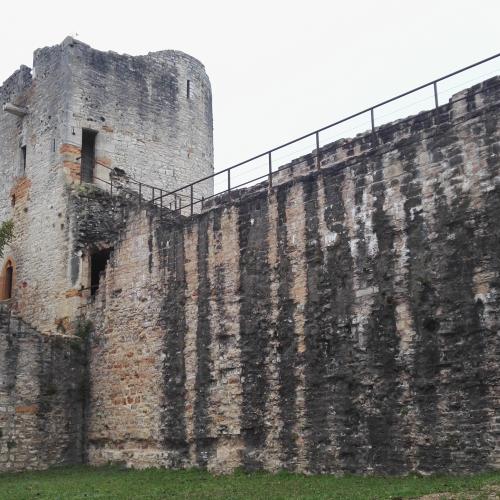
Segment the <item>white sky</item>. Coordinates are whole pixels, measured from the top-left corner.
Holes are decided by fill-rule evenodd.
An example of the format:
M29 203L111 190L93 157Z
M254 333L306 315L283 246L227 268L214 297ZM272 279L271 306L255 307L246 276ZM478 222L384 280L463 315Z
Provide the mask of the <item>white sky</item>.
M28 1L20 2L3 2L1 8L0 48L0 82L4 80L23 63L31 67L33 49L59 43L69 34L96 48L137 55L163 49L180 49L196 57L204 63L212 83L213 96L216 169L221 169L421 84L500 51L500 0L408 0L338 1L252 0L247 2L218 0L153 1L65 0ZM431 99L415 108L399 111L400 117L433 106ZM500 73L500 59L475 77L478 82L485 73ZM310 151L308 143L290 151L291 158ZM397 109L423 97L420 95L398 105ZM339 135L351 135L357 131L348 131ZM390 121L394 115L382 121Z

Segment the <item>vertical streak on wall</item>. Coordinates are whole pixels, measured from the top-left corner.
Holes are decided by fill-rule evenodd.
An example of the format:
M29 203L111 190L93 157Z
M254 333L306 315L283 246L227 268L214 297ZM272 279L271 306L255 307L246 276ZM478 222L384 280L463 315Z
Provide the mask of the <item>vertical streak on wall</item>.
M307 471L306 443L303 436L306 428L305 407L305 372L304 355L306 346L304 331L305 319L304 312L307 296L307 279L305 259L305 210L303 202L303 187L301 183L295 183L285 189L286 197L280 189L279 200L285 199L284 213L285 227L279 226L281 232L286 228L286 239L289 265L290 269L289 297L292 314L288 319L292 320L293 330L293 337L288 339L288 358L295 356L296 363L290 372L282 359L280 379L284 380L285 376L290 376L286 384L295 385L294 391L285 400L284 393L281 402L281 408L283 423L282 444L285 467L299 471ZM290 419L291 430L285 429L286 418ZM280 288L283 301L286 294L280 282ZM285 402L291 413L285 417ZM286 343L283 338L281 350L285 352ZM295 412L295 422L292 424L292 412ZM293 410L291 404L294 400ZM281 209L279 204L279 213Z
M207 260L205 273L208 286L206 292L208 302L207 306L209 313L207 320L210 334L206 341L207 345L206 377L207 391L207 397L209 404L206 409L208 424L206 434L205 452L206 456L205 464L211 467L216 460L217 450L217 437L228 432L225 426L223 410L224 398L222 387L224 387L225 363L224 341L226 333L225 317L223 304L225 291L224 282L224 265L221 261L222 242L221 237L221 225L222 209L218 209L207 214L208 220L204 221L202 215L199 223L206 230Z
M280 362L279 341L279 329L281 325L278 316L278 289L280 282L278 270L278 241L277 226L279 226L276 191L270 191L268 195L269 199L269 206L268 217L269 221L268 242L268 260L270 276L270 295L271 307L269 320L268 345L265 362L265 375L268 386L265 412L266 432L266 438L265 447L267 452L264 456L263 466L267 469L276 471L282 468L280 434L283 427L279 403L280 393L283 388L278 366Z
M213 378L212 374L211 343L211 333L210 316L211 312L210 301L211 284L209 278L209 224L210 214L203 214L199 222L197 251L198 271L198 311L196 341L197 364L195 385L196 389L196 394L194 414L194 427L196 443L196 462L199 466L206 467L212 452L212 445L210 439L210 431L211 421L209 413L212 406L210 399L210 394Z
M197 252L198 244L198 226L193 224L188 226L185 231L184 240L185 265L186 273L186 331L184 353L186 369L186 437L187 441L190 445L190 463L196 463L195 420L194 416L196 393L197 355L196 343L198 324L198 287L199 289Z
M485 369L485 344L489 339L489 332L481 326L483 304L474 299L474 269L481 265L483 227L481 214L476 212L463 184L463 149L457 139L457 130L446 129L431 142L431 147L440 148L444 161L448 166L446 172L449 180L444 191L440 185L437 190L437 206L436 221L439 228L447 228L448 235L439 234L439 250L436 264L439 280L435 286L435 293L439 300L439 309L436 315L425 319L422 330L431 330L432 335L438 339L439 366L434 371L440 398L440 413L444 416L442 429L446 438L441 445L445 455L436 457L446 462L450 460L478 470L486 465L491 447L486 441L488 425L487 407L491 405L488 394L488 375ZM475 433L467 432L470 415L483 424L477 427ZM425 465L430 468L433 463L432 456ZM470 381L463 386L463 379ZM453 281L455 286L445 285Z
M294 185L277 187L277 240L278 262L277 267L278 299L277 310L278 314L277 323L279 382L279 408L282 425L280 436L282 454L281 459L282 467L292 471L296 468L297 454L297 445L295 436L297 435L297 413L296 409L297 391L297 377L295 372L297 363L297 341L295 319L297 305L292 296L292 291L294 280L292 264L293 255L290 240L296 238L302 240L302 234L296 235L296 229L293 225L294 220L289 220L287 216L287 206L290 202L288 196Z
M409 384L412 403L407 409L413 433L426 435L427 439L421 441L421 445L413 445L409 451L409 466L428 470L425 464L428 459L439 461L443 453L443 446L439 444L441 421L439 413L439 392L433 382L429 383L427 377L433 378L436 374L430 367L430 363L439 364L439 347L436 332L437 324L434 319L439 307L439 298L434 286L436 268L433 262L433 251L429 248L438 235L435 230L442 232L442 228L435 227L435 186L442 174L442 155L426 150L424 136L420 135L420 143L416 143L415 138L403 139L396 144L403 173L400 184L400 191L404 198L404 209L407 260L405 269L401 269L401 275L405 278L407 294L411 299L405 311L409 311L411 323L405 327L412 330L412 339L405 335L402 344L403 353L407 346L406 339L410 341L409 350L410 356L405 359L405 368L409 375ZM437 406L428 408L428 402Z
M370 410L367 421L369 439L372 450L369 457L370 465L374 471L384 470L394 473L400 473L404 468L403 447L401 441L404 435L403 428L398 428L401 392L399 381L401 374L401 366L399 362L399 338L397 333L394 291L395 267L395 232L384 209L386 194L382 162L378 158L370 165L374 170L372 191L374 198L373 229L378 241L378 252L373 261L374 283L378 291L375 297L369 322L370 330L367 341L368 363L373 381Z
M239 216L240 260L240 289L241 297L240 320L240 335L243 393L242 420L242 435L245 443L244 464L250 470L261 467L266 437L265 418L265 409L268 384L265 378L265 362L268 343L269 320L271 311L270 292L270 271L268 261L268 202L267 193L263 192L256 197L241 202Z
M351 169L345 169L341 195L344 207L344 231L348 240L349 252L345 251L346 255L350 254L352 274L350 279L351 291L351 337L349 341L351 353L348 358L352 363L346 367L347 376L345 381L348 385L348 393L341 398L335 397L335 412L343 413L344 425L335 427L335 431L341 433L337 440L339 449L338 454L338 468L354 474L360 470L360 463L366 462L368 446L366 438L366 426L363 405L365 401L362 385L364 373L360 362L355 359L364 359L367 319L372 303L372 290L365 281L367 268L363 262L367 255L366 242L373 240L372 235L366 227L371 228L371 214L372 200L371 193L362 182L357 179Z
M185 419L186 401L185 384L186 376L184 352L186 330L185 303L186 283L184 263L184 245L182 229L174 224L173 227L159 227L157 233L157 239L162 257L162 264L166 272L165 294L163 300L160 318L165 330L164 359L163 375L165 391L165 402L163 424L164 445L169 452L168 465L175 467L186 465L189 453L186 440L186 424Z
M324 256L321 241L325 234L323 199L324 190L321 177L304 184L304 200L306 219L305 225L307 276L307 299L305 311L305 373L306 439L308 467L312 472L326 471L331 463L331 443L328 428L328 417L330 404L328 362L331 354L330 341L332 332L329 323L331 319L328 314L330 306L324 302L326 292L329 288L328 276L324 273Z
M347 175L347 182L353 184L353 204L352 209L353 225L352 229L353 237L351 244L351 253L354 265L353 280L353 286L356 291L353 308L353 320L356 327L356 333L359 347L362 353L366 352L366 346L369 327L368 320L373 303L376 290L373 286L373 273L370 260L378 250L378 242L372 230L373 198L371 188L373 180L372 174L367 172L367 162L363 162L357 170Z
M378 252L378 240L373 231L373 209L374 197L372 193L373 174L369 168L370 156L349 173L345 173L344 194L353 197L345 202L347 207L346 214L347 224L352 223L350 247L353 270L352 284L354 291L352 309L352 318L357 357L357 362L351 367L354 374L350 407L350 420L343 445L340 451L340 467L352 473L368 469L372 447L369 441L367 427L367 410L370 406L370 384L373 379L368 368L367 345L370 332L370 316L377 292L373 274L373 260ZM357 385L356 378L360 381Z
M240 318L239 287L240 283L239 270L239 253L238 210L233 207L219 209L213 212L213 229L210 233L210 266L215 296L212 300L211 320L214 348L212 354L215 384L214 391L214 404L211 410L214 420L214 432L217 437L217 446L216 455L209 464L209 468L215 472L226 472L240 466L243 444L240 436L242 393L239 322Z
M349 219L346 215L346 207L343 196L346 180L345 173L323 172L324 196L324 216L327 230L323 238L326 249L326 273L330 281L328 296L329 309L325 313L330 315L331 338L329 340L330 363L328 369L329 380L331 386L329 428L334 438L332 453L337 462L331 464L330 471L338 470L338 466L344 466L344 460L352 454L352 450L356 449L359 417L357 390L360 384L356 362L357 344L352 317L352 305L354 301L353 280L353 261L349 241ZM347 208L352 202L352 198L348 203Z
M353 269L352 285L355 292L353 297L352 316L356 346L358 353L358 362L351 368L360 381L360 385L353 384L351 414L348 435L350 440L346 440L345 445L341 451L340 462L341 467L352 473L366 469L371 448L367 434L367 413L365 408L369 407L369 393L362 384L363 380L372 380L367 368L367 341L370 330L369 319L377 290L373 282L373 269L372 260L378 251L378 242L372 228L373 224L373 203L374 199L372 192L373 174L368 169L369 159L365 159L356 170L346 172L344 184L345 202L347 207L346 214L347 223L351 228L352 239L350 243L350 247Z
M410 307L415 333L411 346L413 353L411 390L414 394L416 427L417 432L423 435L427 434L427 439L417 448L416 453L411 450L411 460L416 463L420 470L429 471L432 463L438 464L444 449L439 444L440 420L438 412L439 395L435 380L438 375L439 357L438 339L436 333L438 325L434 319L439 306L439 299L435 289L433 277L436 271L429 246L425 242L431 237L434 223L434 214L432 208L426 203L426 213L421 210L423 193L427 201L431 201L435 193L430 185L422 186L419 180L426 177L421 171L417 161L416 145L404 138L397 145L400 159L405 175L402 179L400 191L405 197L404 209L408 251L408 295L412 298ZM429 151L429 161L440 161L442 157L436 157L434 151ZM433 179L438 173L433 173Z
M401 183L420 188L421 180L412 165L403 165L400 156L404 159L404 153L395 153L393 157L388 155L383 159L384 165L386 193L384 209L388 216L394 232L394 297L396 324L396 332L399 339L399 357L397 361L402 366L400 383L402 408L398 417L402 425L406 426L410 430L403 436L404 442L405 456L408 466L412 467L416 464L415 451L411 438L416 432L415 424L417 417L414 407L410 404L412 399L411 382L413 371L413 352L412 345L416 334L411 311L411 303L408 285L408 255L407 232L405 212L405 207L408 201L405 195L408 191L401 187ZM417 198L414 207L419 215L423 210L421 198Z

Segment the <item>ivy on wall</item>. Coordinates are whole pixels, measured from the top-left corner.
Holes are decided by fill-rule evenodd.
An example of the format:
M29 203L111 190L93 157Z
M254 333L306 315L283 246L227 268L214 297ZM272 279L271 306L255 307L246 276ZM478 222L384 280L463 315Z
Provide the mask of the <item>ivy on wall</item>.
M13 234L14 225L12 220L7 220L0 225L0 258L2 258L4 249L7 244L12 240Z

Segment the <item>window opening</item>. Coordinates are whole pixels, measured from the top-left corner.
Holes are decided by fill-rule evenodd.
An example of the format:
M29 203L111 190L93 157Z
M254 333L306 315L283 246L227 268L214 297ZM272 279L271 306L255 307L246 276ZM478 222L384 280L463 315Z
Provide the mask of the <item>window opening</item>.
M14 266L11 260L8 260L6 264L3 269L3 271L0 282L0 300L6 300L11 299L13 294L14 278Z
M11 263L9 262L6 269L6 284L5 288L6 292L5 295L7 299L8 299L12 298L13 284L13 267Z
M21 163L23 174L25 174L26 168L27 150L27 149L26 145L25 145L21 147Z
M97 132L89 129L82 129L82 142L81 165L81 182L92 183L94 175L95 155L95 143Z
M110 255L114 248L110 248L94 252L91 256L90 268L91 282L90 286L91 290L91 296L95 296L99 288L101 276L105 269L108 261L109 261Z
M186 90L187 92L186 96L187 94L187 99L190 99L191 88L191 84L190 80L187 80L187 86Z

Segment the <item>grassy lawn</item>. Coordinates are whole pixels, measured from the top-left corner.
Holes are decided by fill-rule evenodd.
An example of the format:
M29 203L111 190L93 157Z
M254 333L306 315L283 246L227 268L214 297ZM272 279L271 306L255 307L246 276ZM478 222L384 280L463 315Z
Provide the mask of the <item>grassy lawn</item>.
M433 493L448 492L454 493L453 498L499 498L500 492L500 473L486 473L469 476L447 476L386 478L350 476L346 477L320 476L306 476L286 473L272 474L262 473L246 474L240 472L225 476L213 476L206 472L197 470L174 471L151 469L139 471L122 469L115 467L93 468L80 466L39 472L28 472L0 475L0 498L9 500L24 499L156 499L175 498L268 499L384 499L413 498Z

